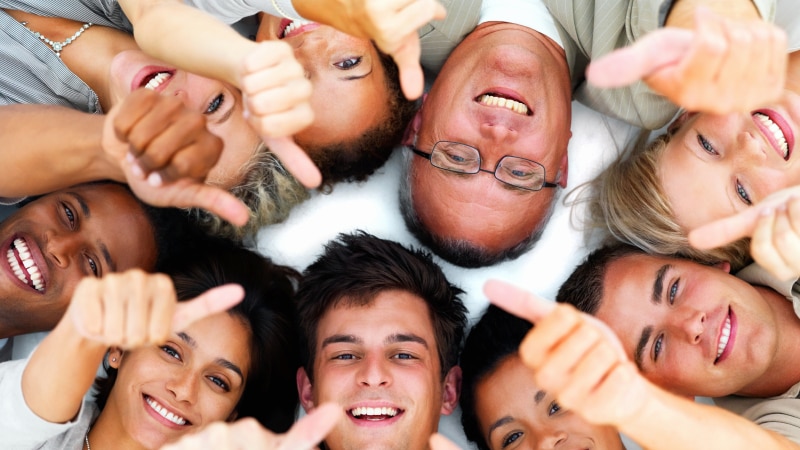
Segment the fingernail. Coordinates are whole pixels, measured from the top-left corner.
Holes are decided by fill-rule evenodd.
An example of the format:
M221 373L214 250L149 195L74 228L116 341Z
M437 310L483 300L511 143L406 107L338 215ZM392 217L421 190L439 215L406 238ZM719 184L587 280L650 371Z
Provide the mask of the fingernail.
M163 182L162 178L160 174L156 172L152 172L147 178L147 182L152 186L157 187L161 186Z
M137 163L133 162L131 166L131 170L132 174L138 178L144 178L144 173L140 166Z

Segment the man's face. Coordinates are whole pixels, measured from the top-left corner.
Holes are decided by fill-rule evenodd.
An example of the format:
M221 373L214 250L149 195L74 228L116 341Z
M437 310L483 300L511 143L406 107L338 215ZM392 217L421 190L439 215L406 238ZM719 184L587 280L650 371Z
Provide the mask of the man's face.
M460 370L453 367L443 382L434 330L427 305L423 300L405 291L390 290L380 293L367 307L341 305L327 311L318 324L313 384L302 369L297 375L302 405L307 411L324 402L334 402L342 406L346 416L328 436L325 441L330 449L426 449L429 436L437 430L440 414L449 414L456 407Z
M661 386L683 395L722 396L738 392L765 374L777 350L777 328L773 311L761 291L767 289L752 286L716 267L705 266L685 260L632 254L610 264L605 275L603 295L597 317L605 322L617 333L630 356L634 358L645 376Z
M0 249L6 257L0 263L0 297L2 304L0 319L11 326L0 331L9 335L51 329L61 317L79 280L86 276L101 276L106 273L137 267L149 270L155 266L156 252L152 228L142 209L128 191L118 185L105 184L101 185L83 185L58 191L31 202L0 224Z
M479 149L484 170L494 170L499 160L506 155L517 156L539 162L545 167L547 181L566 185L566 153L571 119L569 74L563 53L552 41L527 28L505 23L488 23L480 26L455 49L438 76L417 117L417 147L429 153L437 141L446 140L464 143ZM423 158L413 157L410 173L413 207L425 227L437 236L458 240L466 240L493 253L511 247L528 237L547 214L554 196L553 188L535 192L516 189L497 180L490 173L463 175L437 169Z

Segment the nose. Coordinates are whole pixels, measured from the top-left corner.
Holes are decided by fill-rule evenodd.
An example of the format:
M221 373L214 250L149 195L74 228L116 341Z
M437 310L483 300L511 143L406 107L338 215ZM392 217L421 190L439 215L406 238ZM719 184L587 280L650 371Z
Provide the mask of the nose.
M766 161L767 153L770 149L766 146L772 145L762 137L758 130L752 130L746 129L739 133L736 143L740 150L737 157L738 162L746 167L749 167L755 164L761 165Z
M188 95L186 91L182 89L177 89L173 94L174 96L182 102L184 106L189 107L191 107L190 100Z
M378 386L385 387L391 386L392 378L387 366L389 363L385 358L366 356L358 375L358 382L361 386L378 387Z
M677 323L674 324L676 329L687 338L687 341L692 344L696 344L700 343L706 324L706 314L704 311L696 310L690 310L682 315L676 315Z
M197 379L199 378L189 371L184 370L180 370L170 376L166 384L166 389L173 394L176 400L182 402L187 402L191 404L195 402L198 386Z
M513 141L517 135L517 131L501 123L485 121L480 126L481 133L483 137L497 143L501 143Z
M552 428L544 427L543 429L539 430L536 436L536 443L535 448L538 450L551 450L559 448L567 442L569 436L563 429L557 428Z
M83 249L83 241L77 233L64 233L52 232L46 235L46 250L58 267L63 268L68 267L72 259L72 256L77 254Z

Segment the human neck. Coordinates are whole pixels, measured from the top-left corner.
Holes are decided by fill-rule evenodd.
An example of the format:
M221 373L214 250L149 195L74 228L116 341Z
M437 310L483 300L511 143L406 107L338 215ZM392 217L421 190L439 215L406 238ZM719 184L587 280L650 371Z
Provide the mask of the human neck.
M784 393L800 381L800 365L792 364L798 348L800 348L800 320L794 311L793 303L777 292L772 289L758 286L754 286L768 303L775 317L775 328L777 343L776 350L767 369L762 376L739 391L737 395L752 397L767 397L779 395Z
M122 31L102 26L92 26L61 51L61 60L74 74L84 82L97 94L102 108L106 112L113 106L111 96L109 91L110 83L109 71L112 60L121 51L138 48L132 36ZM6 10L15 20L26 22L29 29L39 33L51 40L61 42L70 37L81 27L84 23L58 17L43 17L21 11Z
M113 405L107 403L105 407L89 431L88 438L93 450L115 449L124 450L147 450L144 446L133 440L131 436L126 433L124 428L121 423L112 413L114 409Z

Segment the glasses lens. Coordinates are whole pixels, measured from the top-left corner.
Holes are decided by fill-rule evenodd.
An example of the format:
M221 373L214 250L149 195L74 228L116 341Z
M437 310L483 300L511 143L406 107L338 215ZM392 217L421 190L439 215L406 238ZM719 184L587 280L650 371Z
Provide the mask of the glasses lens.
M439 141L434 146L431 156L431 163L435 166L439 168L451 171L465 173L478 173L480 166L480 157L477 149L463 144L445 141Z
M544 183L545 175L545 171L543 166L533 161L515 157L506 156L500 162L494 175L500 180L511 185L531 190L540 190Z

